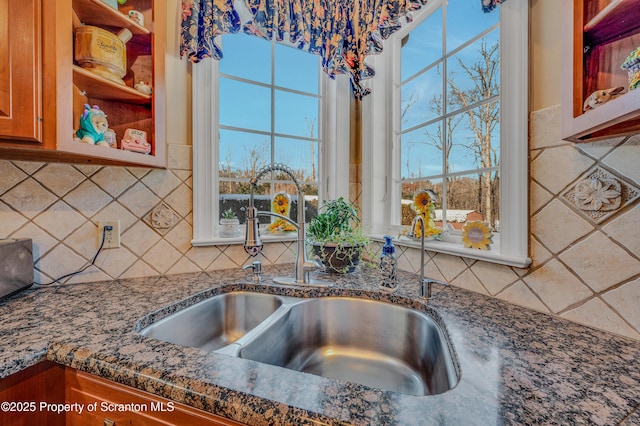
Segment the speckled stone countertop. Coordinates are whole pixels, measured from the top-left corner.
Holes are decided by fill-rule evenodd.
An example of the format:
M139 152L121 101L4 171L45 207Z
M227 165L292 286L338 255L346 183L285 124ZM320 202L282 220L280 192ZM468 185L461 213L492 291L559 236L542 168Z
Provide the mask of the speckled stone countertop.
M246 271L234 270L30 289L0 303L0 377L7 376L46 359L252 425L327 424L390 425L456 425L551 424L640 425L640 342L597 331L460 289L436 286L427 308L417 299L418 281L414 274L400 273L401 288L392 296L377 291L377 271L367 269L352 275L339 277L337 285L330 288L301 288L273 285L269 277L290 273L290 267L265 267L265 280L259 285L249 284ZM186 306L217 293L240 289L297 296L348 295L409 305L422 310L433 308L444 322L458 357L461 377L455 389L433 396L410 396L298 372L192 348L187 348L144 337L135 332L136 323L147 315L181 300L178 306Z

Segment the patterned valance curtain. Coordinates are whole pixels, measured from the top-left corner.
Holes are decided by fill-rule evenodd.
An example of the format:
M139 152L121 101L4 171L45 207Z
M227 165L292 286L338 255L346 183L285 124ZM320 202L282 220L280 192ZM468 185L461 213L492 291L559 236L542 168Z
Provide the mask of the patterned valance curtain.
M369 92L362 84L362 80L372 77L375 72L364 63L365 56L382 52L382 40L387 38L405 23L411 21L411 13L421 8L428 0L235 0L182 0L181 45L181 56L187 56L195 63L206 57L221 59L223 55L220 46L214 41L215 37L224 34L243 32L270 40L285 41L322 58L322 65L325 72L332 77L338 74L349 74L355 95L359 99ZM506 0L479 0L484 11L488 12ZM244 21L241 16L248 16Z

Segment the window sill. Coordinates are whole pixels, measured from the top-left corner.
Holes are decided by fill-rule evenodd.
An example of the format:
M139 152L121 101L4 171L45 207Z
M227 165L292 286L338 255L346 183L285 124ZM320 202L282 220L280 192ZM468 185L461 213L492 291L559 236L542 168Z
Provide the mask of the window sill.
M484 250L465 248L462 244L433 240L425 241L425 246L426 250L436 252L478 260L510 266L518 268L527 268L531 263L531 259L527 257L517 257L506 255L500 253L500 247L498 242L491 244L491 250ZM420 249L421 245L420 241L415 241L403 236L399 238L394 237L393 242L395 245ZM384 234L373 234L371 237L373 241L384 242Z
M205 246L228 245L239 245L244 244L245 240L244 229L243 229L240 236L236 237L215 237L208 239L193 239L191 242L192 246L197 247ZM297 234L294 232L280 235L263 234L261 233L260 237L263 243L288 242L297 241Z

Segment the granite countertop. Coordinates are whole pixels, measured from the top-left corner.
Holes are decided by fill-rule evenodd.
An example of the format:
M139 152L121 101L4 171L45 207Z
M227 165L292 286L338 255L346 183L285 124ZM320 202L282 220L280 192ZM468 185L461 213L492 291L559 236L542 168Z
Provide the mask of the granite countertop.
M368 269L339 278L332 288L303 288L274 285L269 278L291 272L291 267L265 267L264 281L259 284L248 283L247 271L231 270L29 289L0 303L0 377L5 377L46 359L252 425L295 424L421 425L440 424L448 425L551 424L640 425L640 342L605 333L454 287L436 286L427 307L417 299L418 279L414 274L400 273L400 290L391 295L377 291L377 271ZM455 389L433 396L409 396L294 371L147 338L135 333L136 324L146 315L179 301L182 307L220 292L242 289L296 296L348 295L409 305L422 310L433 308L444 321L459 362L461 377Z

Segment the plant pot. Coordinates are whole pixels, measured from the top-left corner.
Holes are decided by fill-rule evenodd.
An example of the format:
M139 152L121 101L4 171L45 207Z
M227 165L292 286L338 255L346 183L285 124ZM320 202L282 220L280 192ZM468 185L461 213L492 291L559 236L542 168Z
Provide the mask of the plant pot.
M325 243L313 243L313 249L314 255L318 256L323 264L326 272L345 273L349 273L354 272L359 263L364 245L365 244L347 244Z
M220 237L229 238L238 237L240 233L239 232L239 219L236 218L232 219L220 219L220 231L219 233Z

